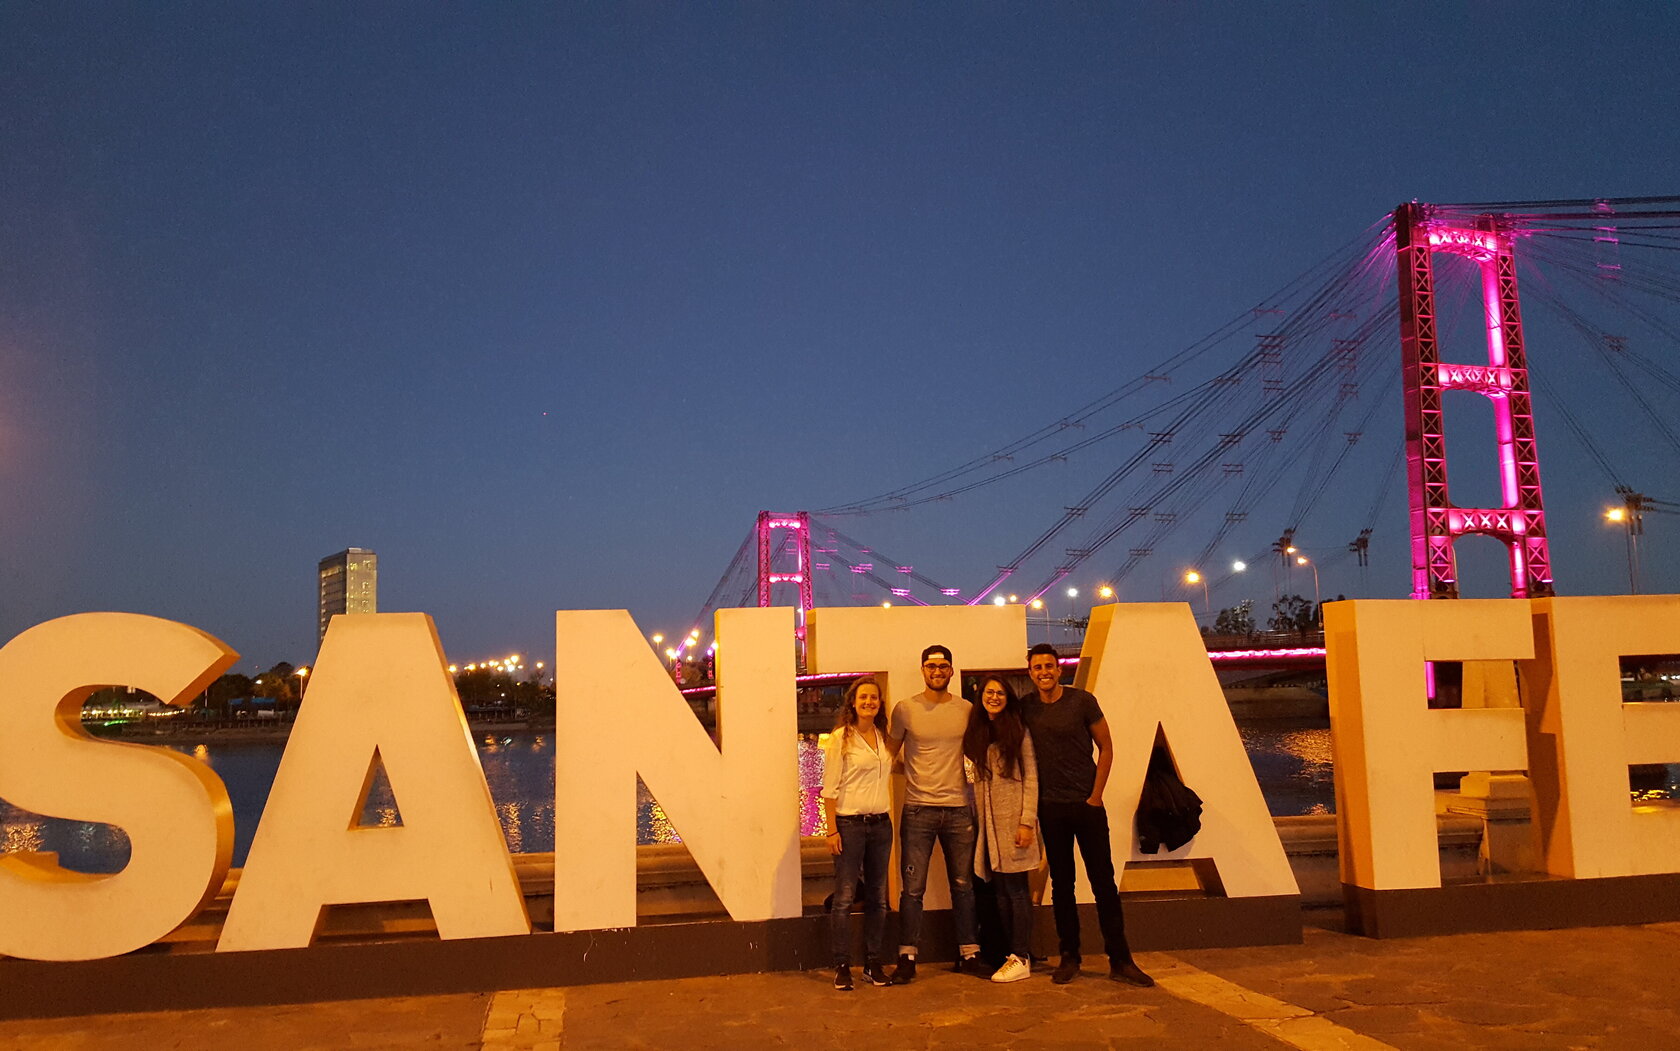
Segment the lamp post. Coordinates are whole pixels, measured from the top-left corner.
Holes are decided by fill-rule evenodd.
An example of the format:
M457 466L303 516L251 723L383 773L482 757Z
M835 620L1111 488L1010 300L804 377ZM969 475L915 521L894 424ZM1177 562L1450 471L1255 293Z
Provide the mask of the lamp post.
M1069 612L1067 623L1070 633L1072 630L1076 614L1076 606L1074 601L1078 595L1078 589L1075 587L1070 587L1065 591L1070 601Z
M310 671L309 666L302 666L294 672L298 679L298 700L300 705L303 698L306 681Z
M1607 522L1624 525L1625 531L1630 594L1640 594L1640 575L1638 537L1643 534L1643 514L1646 497L1625 487L1618 487L1618 492L1624 496L1624 506L1608 508L1604 515Z
M1294 562L1298 565L1307 566L1312 572L1314 581L1315 593L1315 611L1321 604L1321 595L1319 581L1319 576L1315 565L1306 556L1297 556Z
M1211 601L1208 583L1204 575L1195 570L1189 570L1184 575L1184 582L1188 585L1193 586L1200 584L1204 594L1204 615L1211 615Z

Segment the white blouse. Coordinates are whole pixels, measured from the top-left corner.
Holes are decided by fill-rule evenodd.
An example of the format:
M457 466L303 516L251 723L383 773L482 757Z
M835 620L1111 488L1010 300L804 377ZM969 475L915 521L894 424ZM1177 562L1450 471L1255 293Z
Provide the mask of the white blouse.
M824 743L824 766L821 796L835 801L835 814L845 816L887 813L891 808L891 759L882 733L877 732L875 745L871 747L862 734L848 729L836 730L828 735Z

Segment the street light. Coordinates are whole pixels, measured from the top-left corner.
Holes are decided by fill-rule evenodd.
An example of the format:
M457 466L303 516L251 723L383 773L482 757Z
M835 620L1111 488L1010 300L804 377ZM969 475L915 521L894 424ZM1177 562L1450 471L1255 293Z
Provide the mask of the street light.
M1241 560L1237 560L1232 563L1232 570L1237 573L1244 572L1248 568L1247 563Z
M1638 537L1643 534L1643 513L1647 497L1626 487L1618 487L1618 491L1624 498L1624 506L1607 508L1604 516L1607 521L1625 526L1630 594L1640 594L1640 565L1638 545Z
M1200 584L1204 593L1204 614L1211 614L1211 601L1208 582L1204 576L1195 570L1185 572L1184 579L1185 583L1192 586Z
M1114 597L1115 591L1112 586L1105 584L1099 587L1097 593L1099 597L1106 600Z
M1319 581L1319 576L1315 565L1306 556L1297 556L1295 561L1297 565L1307 566L1312 571L1315 587L1315 610L1321 603L1321 599Z

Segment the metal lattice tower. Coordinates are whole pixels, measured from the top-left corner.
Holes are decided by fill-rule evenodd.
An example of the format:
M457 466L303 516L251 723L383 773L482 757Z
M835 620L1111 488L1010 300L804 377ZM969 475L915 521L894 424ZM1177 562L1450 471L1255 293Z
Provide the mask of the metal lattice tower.
M796 636L802 643L805 636L807 614L813 605L812 567L809 513L802 511L789 514L761 511L757 518L758 566L757 585L758 607L771 607L774 586L778 584L795 584L798 590L798 611L796 615Z
M1482 215L1471 225L1432 218L1427 207L1414 202L1395 209L1395 218L1412 550L1413 598L1450 598L1459 596L1454 543L1459 536L1473 533L1495 537L1507 546L1512 597L1541 597L1553 591L1511 234L1493 215ZM1494 406L1501 507L1460 509L1449 501L1442 400L1448 390L1467 390L1487 397ZM1481 274L1487 349L1486 364L1442 364L1437 343L1433 257L1436 252L1450 253L1476 262Z

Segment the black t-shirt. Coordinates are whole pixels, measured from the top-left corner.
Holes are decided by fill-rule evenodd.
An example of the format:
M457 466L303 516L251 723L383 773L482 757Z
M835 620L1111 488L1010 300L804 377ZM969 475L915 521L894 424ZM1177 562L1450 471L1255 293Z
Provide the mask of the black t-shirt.
M1091 726L1104 718L1098 700L1087 691L1064 686L1061 697L1052 704L1043 703L1035 689L1022 704L1024 721L1031 735L1036 754L1040 800L1059 803L1085 802L1094 788L1096 765Z

